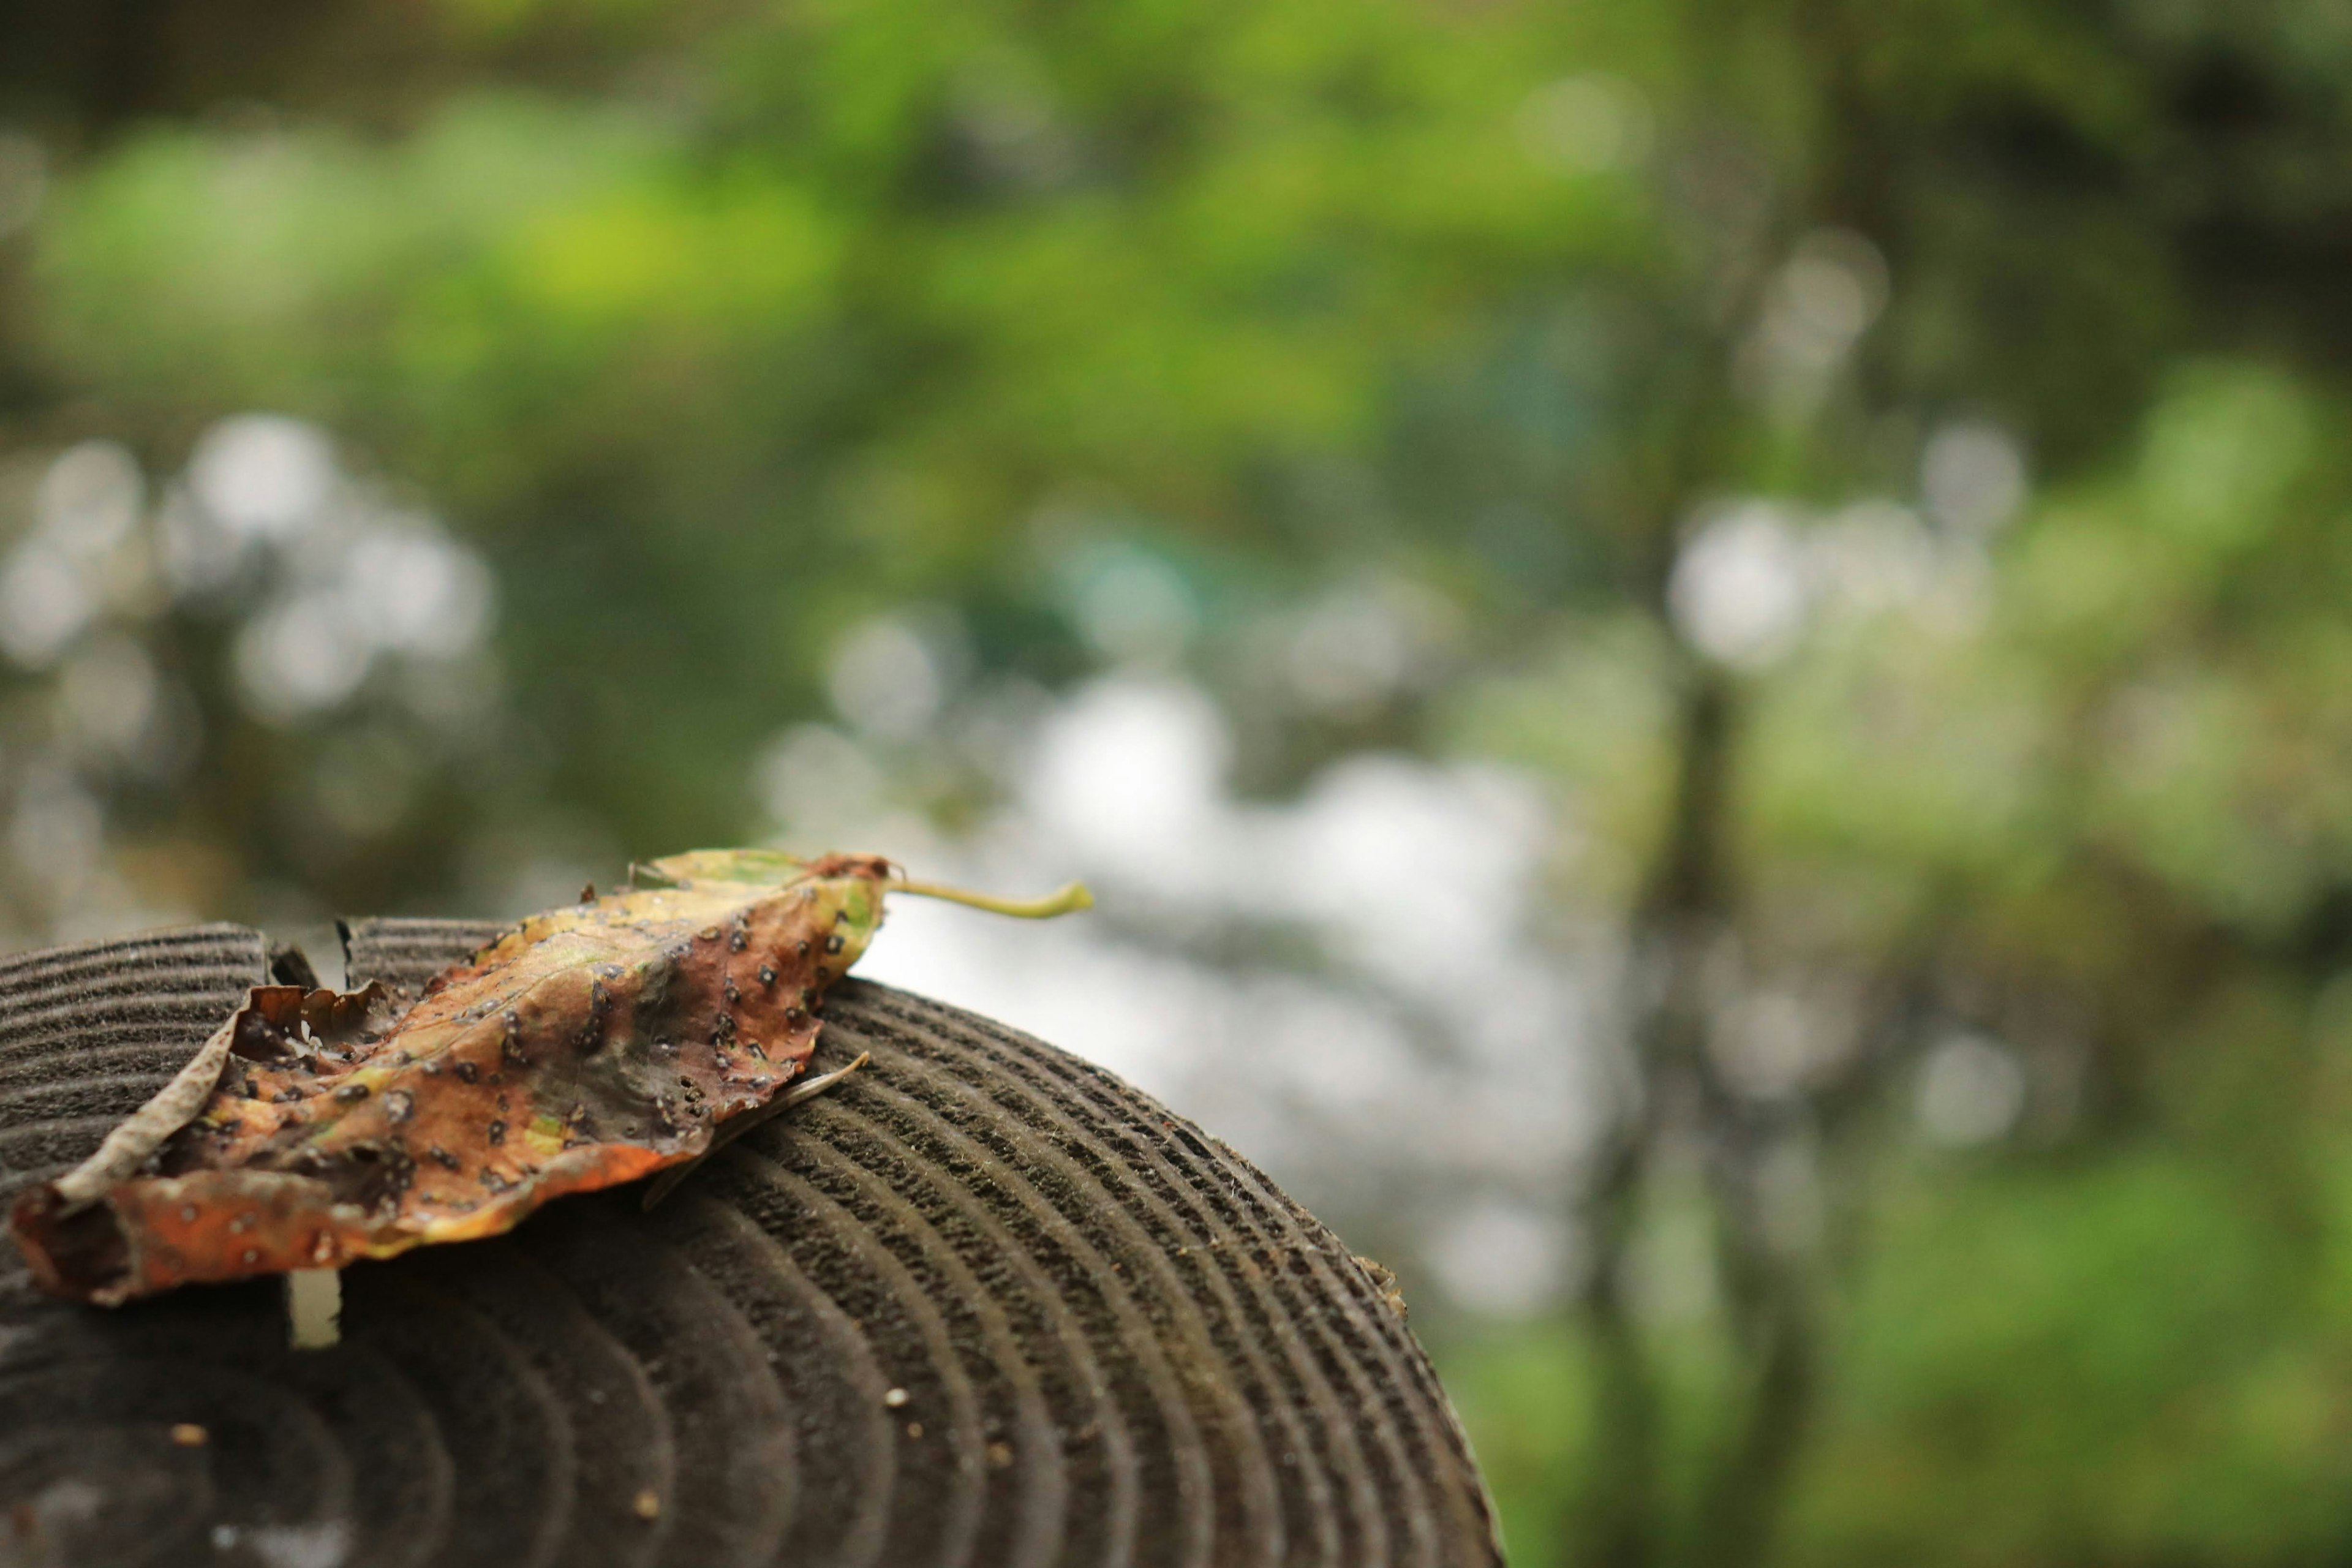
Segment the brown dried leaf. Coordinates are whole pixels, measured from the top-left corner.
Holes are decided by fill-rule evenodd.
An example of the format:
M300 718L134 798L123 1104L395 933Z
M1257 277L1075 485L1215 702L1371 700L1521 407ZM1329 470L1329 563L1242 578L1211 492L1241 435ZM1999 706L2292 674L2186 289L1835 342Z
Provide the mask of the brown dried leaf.
M550 1198L623 1183L698 1157L721 1124L769 1103L811 1055L823 991L860 955L879 922L888 863L874 856L836 855L804 863L768 851L715 851L673 857L650 868L670 885L626 891L531 918L435 980L407 1015L394 1021L380 987L343 995L288 986L258 986L208 1047L215 1081L186 1109L164 1091L135 1136L119 1136L81 1169L20 1198L11 1226L44 1288L108 1305L186 1283L321 1268L505 1232ZM204 1087L204 1054L189 1074Z

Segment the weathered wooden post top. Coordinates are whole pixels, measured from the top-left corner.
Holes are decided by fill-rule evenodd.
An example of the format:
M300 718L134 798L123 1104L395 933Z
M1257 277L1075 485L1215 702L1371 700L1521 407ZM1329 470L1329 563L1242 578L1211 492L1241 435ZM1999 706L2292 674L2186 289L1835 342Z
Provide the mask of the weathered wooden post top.
M37 1294L14 1247L0 1247L0 1563L546 1568L592 1564L850 1565L1454 1565L1500 1562L1483 1487L1444 1393L1388 1294L1333 1236L1235 1152L1086 1061L977 1016L879 985L845 981L824 1003L817 1068L872 1053L866 1071L730 1145L650 1213L632 1187L558 1201L510 1235L346 1269L341 1342L327 1351L290 1350L278 1281L191 1288L105 1310ZM0 1202L74 1165L181 1068L274 963L261 932L215 925L37 952L0 963ZM369 919L348 928L347 974L407 994L496 930L477 922Z

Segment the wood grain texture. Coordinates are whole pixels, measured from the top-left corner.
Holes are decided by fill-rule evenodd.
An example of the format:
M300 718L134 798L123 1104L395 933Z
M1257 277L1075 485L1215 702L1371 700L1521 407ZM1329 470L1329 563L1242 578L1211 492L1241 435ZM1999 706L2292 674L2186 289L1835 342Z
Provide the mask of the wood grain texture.
M971 1565L1476 1564L1499 1563L1483 1489L1450 1408L1417 1344L1341 1244L1241 1157L1102 1070L987 1020L879 985L846 983L827 1001L816 1068L872 1051L868 1071L735 1143L649 1215L633 1188L557 1204L512 1236L348 1270L345 1342L329 1352L289 1352L274 1285L194 1289L110 1312L35 1298L14 1255L0 1258L0 1562L87 1563L617 1564ZM76 1161L184 1060L267 965L262 937L215 926L0 963L0 1198ZM349 930L349 974L411 990L488 929L467 921L366 921Z

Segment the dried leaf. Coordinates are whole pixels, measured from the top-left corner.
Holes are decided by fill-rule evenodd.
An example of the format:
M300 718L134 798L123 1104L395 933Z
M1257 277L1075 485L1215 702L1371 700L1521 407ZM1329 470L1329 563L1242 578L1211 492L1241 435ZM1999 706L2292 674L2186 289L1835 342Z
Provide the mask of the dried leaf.
M638 874L659 882L533 917L435 979L416 1005L395 1021L380 986L343 995L290 986L258 986L182 1076L75 1173L24 1194L10 1222L41 1286L54 1293L109 1305L187 1283L324 1268L505 1232L550 1198L620 1184L699 1158L722 1125L770 1104L809 1058L823 992L861 954L879 923L892 868L877 856L835 855L806 862L770 851L701 851L661 860ZM1009 905L901 881L895 886L1033 916L1086 905L1083 889L1033 905Z

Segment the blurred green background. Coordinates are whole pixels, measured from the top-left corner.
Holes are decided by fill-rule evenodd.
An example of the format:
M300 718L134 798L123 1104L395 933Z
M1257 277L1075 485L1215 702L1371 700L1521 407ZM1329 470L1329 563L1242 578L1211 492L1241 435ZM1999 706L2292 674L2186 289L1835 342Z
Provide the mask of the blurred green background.
M1105 894L1087 931L1006 934L910 915L877 970L1016 1019L1129 1073L1258 1157L1356 1247L1392 1262L1473 1435L1519 1564L2245 1564L2352 1563L2352 9L2334 0L20 0L0 33L0 939L16 947L202 916L316 934L336 911L515 912L689 844L875 848L1021 891L1076 871Z

